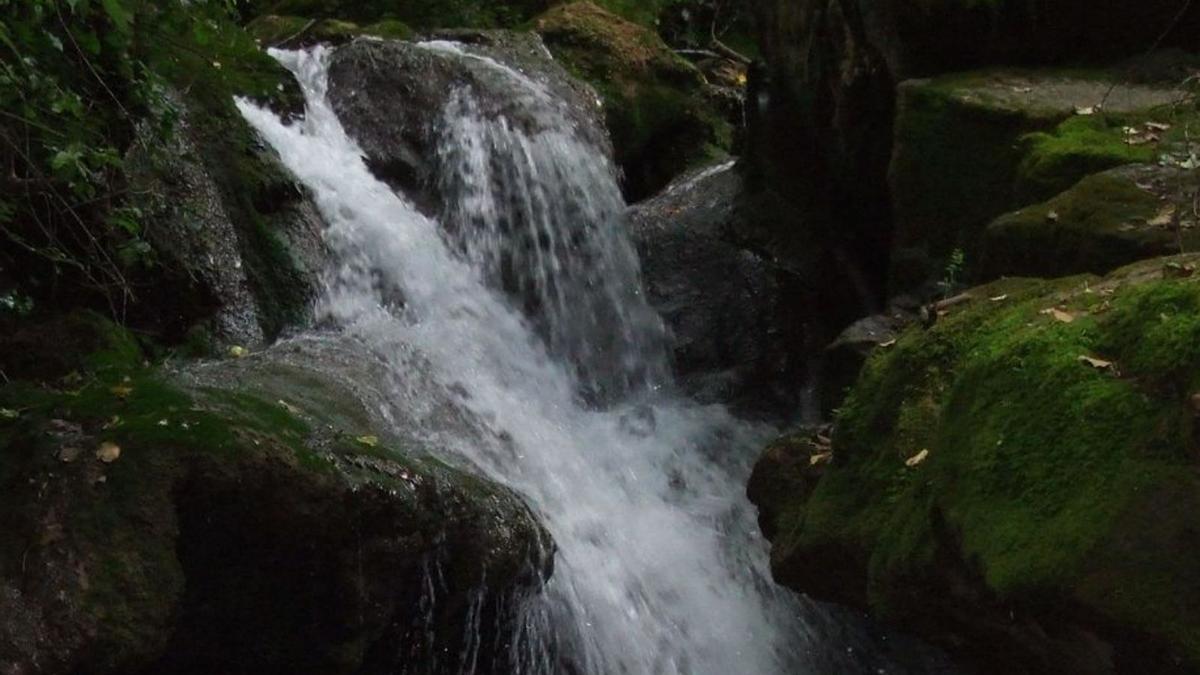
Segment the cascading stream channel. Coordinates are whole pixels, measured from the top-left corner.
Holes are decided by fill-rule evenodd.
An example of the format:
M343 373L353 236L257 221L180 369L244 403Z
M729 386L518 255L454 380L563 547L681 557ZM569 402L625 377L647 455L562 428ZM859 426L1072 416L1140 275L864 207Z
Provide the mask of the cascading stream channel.
M287 126L272 112L239 100L242 113L312 193L329 226L326 234L336 260L317 310L383 359L396 386L390 394L406 411L404 431L525 495L558 545L553 576L523 610L524 634L505 669L529 674L571 671L588 674L762 674L815 671L811 655L822 650L811 626L798 618L821 611L777 589L769 579L764 545L743 492L750 456L771 431L738 421L720 407L701 406L672 394L660 323L642 298L635 253L621 230L621 198L608 159L555 120L554 103L536 83L512 71L513 93L546 110L540 130L522 129L478 115L469 87L450 95L441 150L443 188L457 197L437 223L373 176L326 100L328 50L319 47L310 52L273 52L296 75L306 94L305 119ZM460 46L437 43L425 48L461 52Z

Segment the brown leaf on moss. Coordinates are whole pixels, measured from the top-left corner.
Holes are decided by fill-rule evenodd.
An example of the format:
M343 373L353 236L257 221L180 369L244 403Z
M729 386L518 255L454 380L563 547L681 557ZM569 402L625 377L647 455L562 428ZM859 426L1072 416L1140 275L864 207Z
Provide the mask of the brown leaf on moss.
M121 449L117 444L110 442L105 442L100 444L96 452L96 457L102 462L107 463L111 463L117 460L121 453Z

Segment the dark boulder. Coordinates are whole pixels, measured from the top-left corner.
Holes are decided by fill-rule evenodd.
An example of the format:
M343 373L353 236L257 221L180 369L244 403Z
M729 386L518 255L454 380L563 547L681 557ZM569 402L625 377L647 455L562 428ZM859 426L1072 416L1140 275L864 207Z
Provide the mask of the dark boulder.
M671 333L675 370L687 392L703 401L734 403L735 407L784 414L794 413L797 401L792 392L803 371L795 353L803 343L801 317L788 312L785 303L789 274L742 241L740 206L742 179L731 161L682 178L659 195L634 206L629 211L629 230L641 258L643 278L651 305L663 317Z
M427 45L395 41L357 40L337 50L330 66L329 100L348 131L360 144L375 175L414 198L425 211L435 212L441 207L436 183L437 137L446 107L457 89L469 87L484 117L504 116L514 125L533 131L546 128L547 120L537 114L544 109L528 103L529 90L514 82L513 77L531 79L563 103L578 133L603 152L611 151L599 114L598 100L593 91L570 77L554 60L536 35L501 31L460 31L435 35L445 41Z

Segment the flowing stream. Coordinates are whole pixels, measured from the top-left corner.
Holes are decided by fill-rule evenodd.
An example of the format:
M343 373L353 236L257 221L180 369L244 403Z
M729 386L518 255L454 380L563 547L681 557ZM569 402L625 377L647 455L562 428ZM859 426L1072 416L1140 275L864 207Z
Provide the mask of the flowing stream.
M663 326L642 296L636 254L622 230L623 202L607 155L574 134L552 98L532 79L449 43L427 43L423 48L457 53L510 74L514 95L536 112L542 128L531 130L480 115L468 86L451 93L445 108L438 161L443 192L454 197L440 218L430 218L372 175L326 99L328 50L273 53L298 77L307 97L305 119L288 125L267 110L239 100L240 110L313 194L329 226L327 236L336 260L316 311L381 356L410 412L405 432L525 495L557 543L553 576L522 610L522 637L512 649L506 670L534 675L552 672L716 675L821 672L817 659L846 652L845 645L825 647L817 636L821 610L770 583L764 545L743 492L751 460L773 430L737 420L720 407L698 405L672 392ZM438 400L450 400L477 434L436 413Z

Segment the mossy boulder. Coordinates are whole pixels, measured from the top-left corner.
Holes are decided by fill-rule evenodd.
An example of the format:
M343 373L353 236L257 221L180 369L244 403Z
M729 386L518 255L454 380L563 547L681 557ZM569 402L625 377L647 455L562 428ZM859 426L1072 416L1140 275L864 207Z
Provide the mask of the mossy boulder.
M911 328L892 346L876 350L838 414L831 456L818 458L807 443L784 442L763 456L751 495L760 504L764 530L772 535L771 566L776 580L817 597L857 605L929 638L980 672L1195 672L1200 666L1200 572L1193 555L1200 532L1200 278L1194 275L1196 255L1142 262L1102 278L1083 276L1050 281L1011 279L970 290L970 301L951 307L931 328ZM781 475L779 453L799 469ZM827 462L819 473L806 468Z
M896 228L892 281L897 289L908 288L935 274L953 249L964 248L970 261L983 229L998 215L1050 198L1086 176L1112 167L1155 159L1165 138L1128 132L1136 126L1177 122L1176 105L1187 95L1171 84L1120 84L1111 78L1117 74L1003 70L949 75L932 79L907 81L899 85L894 144L889 176Z
M437 1L419 0L250 0L243 9L243 16L258 17L268 15L301 16L309 19L354 22L360 25L369 25L387 21L400 21L419 30L453 28L512 28L552 5L554 0L444 0Z
M340 44L359 36L403 40L412 38L415 31L404 22L393 19L387 19L365 24L330 18L312 19L296 16L283 16L271 14L258 17L246 25L246 30L264 46L287 48L297 48L319 43Z
M1170 166L1135 164L1091 175L1052 199L1002 216L991 223L982 235L976 272L989 279L1003 275L1049 277L1087 273L1102 274L1139 260L1186 251L1195 251L1200 244L1195 216L1190 214L1190 206L1199 185L1193 172Z
M623 177L624 192L631 202L650 196L684 171L725 155L733 145L733 130L716 103L708 97L705 81L699 70L675 54L654 31L610 13L592 2L576 2L551 8L532 23L554 55L570 72L593 85L603 98L606 119Z
M16 383L0 388L0 670L7 672L390 672L414 661L456 672L460 664L443 654L467 654L483 663L501 662L510 624L511 595L532 587L547 573L549 541L526 506L511 492L431 458L412 442L384 433L350 386L314 368L278 361L270 353L178 372L143 367L136 358L84 370L60 390Z

